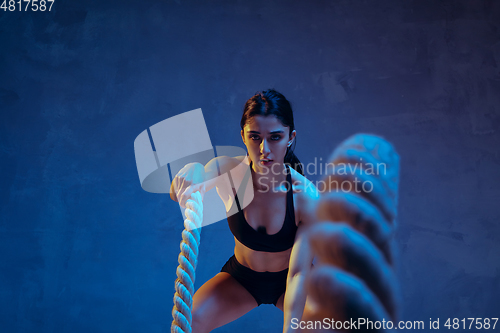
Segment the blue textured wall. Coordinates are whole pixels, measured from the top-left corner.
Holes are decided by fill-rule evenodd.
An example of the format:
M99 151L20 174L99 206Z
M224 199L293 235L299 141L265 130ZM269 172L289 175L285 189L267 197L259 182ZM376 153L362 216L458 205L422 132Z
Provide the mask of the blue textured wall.
M51 12L0 12L0 327L3 332L161 332L169 329L175 269L182 226L178 206L166 196L150 194L141 190L134 161L133 140L143 129L175 114L202 107L214 145L240 145L239 120L244 102L258 90L274 87L290 99L296 112L297 154L304 163L328 156L338 142L357 131L379 133L393 142L402 156L402 169L398 242L400 255L399 272L404 303L402 318L428 321L428 317L498 317L500 313L500 209L500 132L500 1L345 1L214 1L210 4L190 1L56 1ZM231 254L233 242L225 221L203 229L197 286L215 274ZM279 332L283 314L271 306L263 306L216 332Z

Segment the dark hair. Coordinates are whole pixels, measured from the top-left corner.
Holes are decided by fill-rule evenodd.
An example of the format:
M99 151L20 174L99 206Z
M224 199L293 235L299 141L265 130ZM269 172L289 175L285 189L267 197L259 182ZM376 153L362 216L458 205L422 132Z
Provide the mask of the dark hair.
M290 135L295 128L294 123L293 112L289 101L280 93L273 89L268 89L264 91L258 92L246 102L240 124L242 130L249 119L257 115L267 116L272 115L276 116L284 126L288 126ZM296 138L291 147L287 147L287 151L284 159L284 163L287 164L301 174L304 175L302 164L293 152L295 145Z

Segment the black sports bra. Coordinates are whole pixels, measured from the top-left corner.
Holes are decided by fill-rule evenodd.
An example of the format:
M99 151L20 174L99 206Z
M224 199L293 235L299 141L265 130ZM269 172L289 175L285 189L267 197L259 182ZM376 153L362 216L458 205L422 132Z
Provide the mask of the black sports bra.
M240 206L237 196L235 201L238 206L238 213L227 217L229 227L234 236L244 245L249 248L256 251L271 252L279 252L287 250L293 246L297 229L295 222L295 217L293 201L293 196L291 174L287 165L287 186L288 188L286 196L286 213L282 228L278 233L270 235L262 231L253 229L247 222L244 216L243 211Z

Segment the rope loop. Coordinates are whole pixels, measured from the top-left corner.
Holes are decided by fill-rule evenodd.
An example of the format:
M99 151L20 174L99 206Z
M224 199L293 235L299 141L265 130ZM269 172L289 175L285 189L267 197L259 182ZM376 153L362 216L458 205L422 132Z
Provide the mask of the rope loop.
M191 198L187 200L186 204L184 226L185 228L182 233L182 240L180 244L180 253L178 259L179 265L177 269L177 278L175 282L175 286L174 305L172 311L173 321L171 327L171 333L192 333L192 307L194 291L195 271L198 260L198 252L200 240L200 235L203 218L203 210L202 197L199 191L191 194Z

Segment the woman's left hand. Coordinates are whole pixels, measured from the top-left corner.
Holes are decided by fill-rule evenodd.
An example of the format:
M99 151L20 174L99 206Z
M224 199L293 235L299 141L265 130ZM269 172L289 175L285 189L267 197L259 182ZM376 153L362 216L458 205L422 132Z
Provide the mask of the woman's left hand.
M205 190L205 170L203 165L199 163L189 163L182 168L176 175L172 182L171 189L171 198L176 201L178 201L181 207L185 208L186 202L190 198L192 193L199 191L203 197Z

